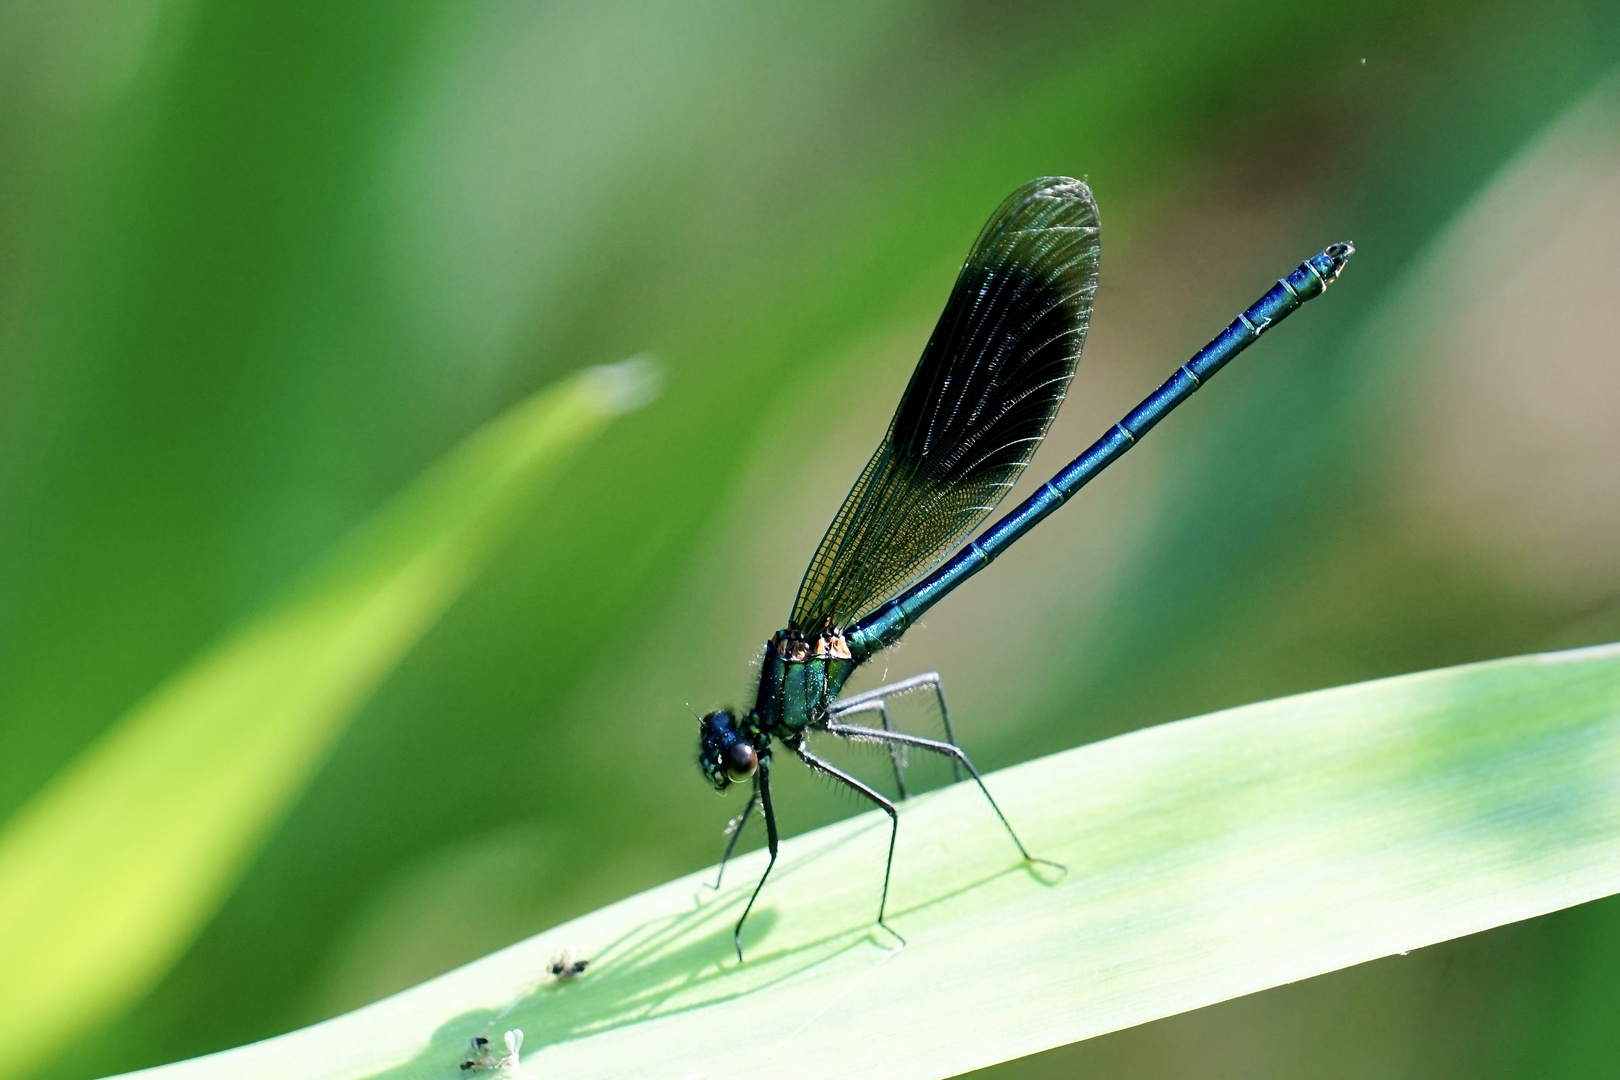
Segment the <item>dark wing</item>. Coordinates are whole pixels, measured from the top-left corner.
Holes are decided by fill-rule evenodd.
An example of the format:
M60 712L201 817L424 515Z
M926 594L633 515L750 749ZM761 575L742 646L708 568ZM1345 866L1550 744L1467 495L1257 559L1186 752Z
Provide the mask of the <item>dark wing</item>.
M1031 460L1063 400L1081 354L1096 287L1100 248L1098 214L1087 185L1069 178L1042 178L1022 186L996 210L972 248L885 436L823 538L801 584L788 626L809 636L849 625L928 570L990 514Z

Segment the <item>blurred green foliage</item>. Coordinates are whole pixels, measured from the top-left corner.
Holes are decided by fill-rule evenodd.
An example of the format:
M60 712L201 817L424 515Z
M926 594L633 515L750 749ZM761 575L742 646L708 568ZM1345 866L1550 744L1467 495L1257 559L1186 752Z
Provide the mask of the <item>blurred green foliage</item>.
M573 456L617 414L644 403L654 386L649 364L596 366L524 401L481 429L368 519L269 608L157 687L0 828L0 1032L0 1076L20 1075L52 1055L37 1031L50 1026L62 1037L77 1036L144 995L194 940L376 687L479 574L522 513L531 511Z
M568 371L649 349L664 360L669 389L655 406L615 427L371 701L226 906L156 992L48 1072L88 1076L229 1046L333 1014L713 858L726 811L692 774L687 709L742 698L753 650L781 621L806 558L885 421L967 243L1004 192L1043 172L1088 175L1103 211L1105 259L1094 336L1065 415L1033 472L1049 471L1302 255L1345 237L1361 250L1345 280L1080 500L941 609L889 661L897 674L941 668L967 744L990 767L1157 721L1307 687L1620 635L1620 575L1589 542L1613 522L1567 508L1607 504L1550 480L1502 496L1472 472L1428 469L1481 431L1555 479L1561 462L1610 480L1620 456L1576 406L1617 392L1607 367L1560 365L1603 328L1601 303L1524 356L1522 386L1488 363L1446 365L1467 327L1387 364L1367 336L1451 221L1620 59L1620 11L1602 2L1291 5L1252 3L481 4L0 2L0 815L22 806L132 704L245 619L474 425ZM1003 1067L1010 1076L1105 1062L1130 1075L1275 1075L1608 1075L1620 909L1598 905ZM780 797L793 832L849 812L828 791L796 781ZM1518 412L1431 410L1480 372ZM1525 281L1515 260L1500 275L1527 296L1589 296L1559 277ZM1614 219L1571 196L1553 207L1595 237ZM1565 406L1558 425L1509 423L1543 398ZM1366 1001L1429 1020L1394 1026Z

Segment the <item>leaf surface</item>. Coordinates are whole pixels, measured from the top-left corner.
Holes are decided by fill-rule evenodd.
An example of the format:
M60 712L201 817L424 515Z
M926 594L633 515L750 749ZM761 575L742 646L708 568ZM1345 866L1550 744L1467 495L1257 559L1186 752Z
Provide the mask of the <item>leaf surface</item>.
M737 965L730 930L764 861L760 851L738 860L719 894L706 890L707 870L618 903L350 1015L256 1045L139 1074L151 1080L455 1076L469 1038L524 1030L524 1075L582 1077L939 1078L1620 892L1620 646L1606 646L1433 671L1266 702L1133 733L995 773L986 780L1033 850L1068 865L1063 875L1023 865L976 790L963 784L914 800L903 809L890 921L909 943L902 949L873 925L887 820L870 813L788 841L747 933L748 962ZM564 946L593 959L582 979L557 985L543 971Z

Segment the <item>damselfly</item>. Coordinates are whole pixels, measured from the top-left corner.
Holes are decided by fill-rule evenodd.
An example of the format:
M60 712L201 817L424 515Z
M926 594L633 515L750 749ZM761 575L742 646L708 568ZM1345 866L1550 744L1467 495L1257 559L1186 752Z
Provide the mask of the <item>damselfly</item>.
M751 798L731 827L721 872L752 812L764 813L770 859L733 933L740 960L742 929L777 859L779 839L770 790L771 746L777 740L810 768L854 790L889 814L891 831L877 922L893 933L884 920L899 819L892 800L810 751L811 732L890 746L901 796L905 794L900 751L906 747L942 755L973 778L1026 861L1034 861L991 796L970 759L955 743L938 674L927 674L851 697L838 697L854 669L899 638L926 610L991 561L1092 479L1260 335L1334 282L1355 249L1348 243L1333 244L1289 273L1083 453L1012 511L944 561L939 560L986 518L1028 465L1065 396L1083 348L1096 287L1100 249L1098 212L1088 186L1072 178L1040 178L1016 190L992 215L970 252L885 435L824 536L804 576L787 625L766 643L755 705L744 713L716 710L700 718L699 765L717 790L752 781ZM897 694L918 689L934 693L946 730L943 742L893 730L884 703ZM880 728L849 722L872 712L883 722Z

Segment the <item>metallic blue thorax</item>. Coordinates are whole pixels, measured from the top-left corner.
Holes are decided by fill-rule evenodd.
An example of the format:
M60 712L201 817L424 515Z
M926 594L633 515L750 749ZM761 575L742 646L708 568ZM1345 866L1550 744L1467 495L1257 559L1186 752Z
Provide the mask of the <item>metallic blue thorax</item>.
M766 644L754 714L761 729L767 734L785 740L794 738L813 722L823 717L857 664L842 635L837 633L808 640L789 631L780 631Z

